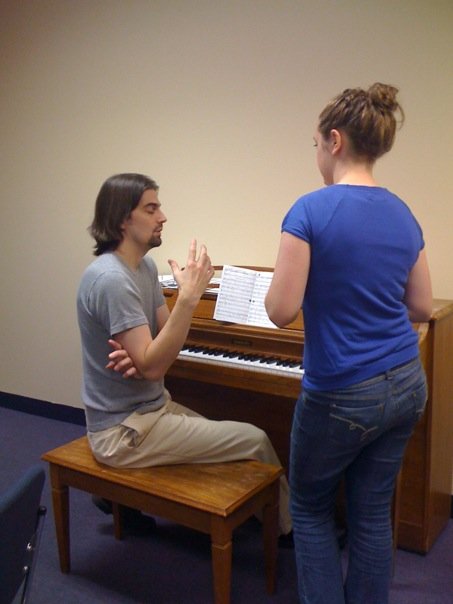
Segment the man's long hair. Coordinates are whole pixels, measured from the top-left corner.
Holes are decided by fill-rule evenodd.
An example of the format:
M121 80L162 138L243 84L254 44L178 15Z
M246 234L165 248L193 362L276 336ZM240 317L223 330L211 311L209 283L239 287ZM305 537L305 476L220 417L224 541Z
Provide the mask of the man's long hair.
M145 175L134 173L123 173L112 176L105 181L100 190L96 199L94 220L88 229L90 234L95 240L94 255L98 256L108 251L115 251L122 239L122 225L137 206L144 192L149 189L158 191L158 186L155 181Z

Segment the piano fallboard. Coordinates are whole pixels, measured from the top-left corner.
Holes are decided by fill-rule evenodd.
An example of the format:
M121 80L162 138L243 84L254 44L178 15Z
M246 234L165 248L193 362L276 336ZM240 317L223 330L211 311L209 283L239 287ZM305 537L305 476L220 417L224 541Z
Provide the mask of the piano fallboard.
M303 332L301 318L285 329L255 327L217 321L213 319L216 297L207 293L201 300L195 311L185 346L208 346L212 349L220 349L270 358L277 358L281 361L288 361L301 365L303 353ZM302 373L296 374L278 370L274 367L267 370L258 369L239 363L235 367L228 363L228 359L218 359L216 363L209 361L200 363L181 354L171 367L169 374L174 378L192 379L196 376L197 381L261 393L266 393L295 400L300 392ZM163 290L171 310L176 300L177 290Z

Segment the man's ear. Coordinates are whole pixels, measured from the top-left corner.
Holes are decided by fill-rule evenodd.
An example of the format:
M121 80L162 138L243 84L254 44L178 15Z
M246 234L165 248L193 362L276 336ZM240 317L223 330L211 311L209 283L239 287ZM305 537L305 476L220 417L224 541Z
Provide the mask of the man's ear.
M130 215L124 219L120 225L120 229L123 234L124 232L124 231L130 219Z

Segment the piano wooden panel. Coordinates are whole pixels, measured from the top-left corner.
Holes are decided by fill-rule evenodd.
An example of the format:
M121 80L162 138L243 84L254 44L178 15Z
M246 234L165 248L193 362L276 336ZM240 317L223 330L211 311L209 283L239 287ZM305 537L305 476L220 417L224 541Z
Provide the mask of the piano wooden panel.
M426 411L409 442L402 468L402 482L398 529L398 547L423 553L428 552L450 518L453 463L453 418L452 409L453 387L453 301L436 300L433 316L429 324L416 325L420 336L420 350L428 381L429 395ZM300 380L243 369L177 359L167 374L166 384L174 399L204 415L213 419L229 419L253 423L267 432L283 465L287 468L289 460L289 442L294 404L300 392ZM303 324L302 317L285 329L271 329L217 322L212 319L216 298L208 293L200 302L194 314L187 342L242 352L251 352L300 360L303 353ZM176 290L164 289L168 306L172 308L178 295Z
M427 332L420 345L421 355L427 376L429 393L426 411L409 442L403 462L401 491L400 514L398 529L398 545L403 548L423 553L427 553L449 520L451 509L451 495L453 464L453 336L453 302L445 300L435 300L433 316L428 326Z

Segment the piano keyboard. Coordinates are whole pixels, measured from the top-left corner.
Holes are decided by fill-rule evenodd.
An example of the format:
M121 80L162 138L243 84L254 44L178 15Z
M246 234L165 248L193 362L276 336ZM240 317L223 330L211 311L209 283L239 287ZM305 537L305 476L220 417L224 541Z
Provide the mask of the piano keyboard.
M268 357L264 355L257 355L238 352L232 352L226 349L213 348L202 346L192 346L188 345L183 347L178 357L179 359L199 362L208 363L241 369L249 369L265 373L299 379L303 376L303 370L300 363L291 360L274 357Z

